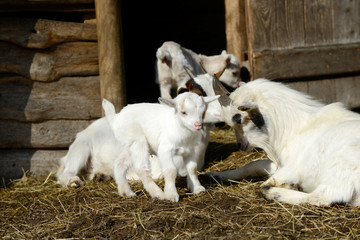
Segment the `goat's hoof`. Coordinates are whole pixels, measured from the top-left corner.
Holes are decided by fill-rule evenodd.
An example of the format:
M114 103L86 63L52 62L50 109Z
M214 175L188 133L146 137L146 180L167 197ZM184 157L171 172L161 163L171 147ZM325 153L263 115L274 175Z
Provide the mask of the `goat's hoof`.
M263 197L264 198L269 201L274 200L269 197L269 191L271 188L270 186L266 185L265 186L261 186L260 188L260 192Z
M71 180L67 186L71 188L78 188L84 185L84 184L77 176L76 178Z
M262 187L261 186L260 191L261 193L264 198L269 201L278 200L281 198L281 194L276 190L276 188L271 187L267 185Z
M198 194L202 192L206 191L205 187L201 186L196 186L195 188L194 186L193 193L194 194Z
M165 195L165 199L170 201L173 202L178 202L179 200L179 196L176 192L176 194L171 194Z

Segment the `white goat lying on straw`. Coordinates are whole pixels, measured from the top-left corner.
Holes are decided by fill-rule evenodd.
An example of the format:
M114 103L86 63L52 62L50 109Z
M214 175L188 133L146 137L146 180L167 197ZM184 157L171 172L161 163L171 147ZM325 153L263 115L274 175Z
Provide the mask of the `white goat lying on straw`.
M263 79L258 79L241 86L232 93L229 100L225 101L219 100L223 104L224 112L227 112L225 121L237 131L238 141L242 150L248 150L255 146L264 149L271 160L259 160L239 169L218 173L209 173L209 175L224 179L240 179L244 177L260 175L267 173L272 176L262 184L261 191L266 199L273 200L294 204L306 203L316 205L329 205L339 203L349 204L353 206L360 206L360 115L345 109L342 104L338 103L327 105L322 104L301 93L291 89L282 84ZM216 94L223 94L222 98L226 98L226 92L221 89L215 89Z
M146 103L129 105L116 115L113 105L104 99L103 105L107 118L103 118L95 122L82 132L79 133L75 141L70 147L68 154L62 160L62 166L58 173L58 181L65 186L78 186L83 185L78 175L83 169L91 176L97 173L113 176L118 186L118 190L121 195L134 196L127 182L126 173L129 167L133 167L143 183L145 188L152 197L174 201L179 201L179 196L176 191L175 180L177 175L188 175L188 185L194 194L205 190L197 179L197 164L194 158L194 144L201 139L201 129L207 103L216 100L219 96L207 97L201 97L194 93L183 93L173 100L160 98L159 100L170 106ZM151 176L149 158L153 153L158 156L165 180L165 193L155 184ZM114 131L115 135L111 143L104 139L101 131L97 131L100 125ZM93 129L98 135L92 134ZM105 124L106 119L110 124Z

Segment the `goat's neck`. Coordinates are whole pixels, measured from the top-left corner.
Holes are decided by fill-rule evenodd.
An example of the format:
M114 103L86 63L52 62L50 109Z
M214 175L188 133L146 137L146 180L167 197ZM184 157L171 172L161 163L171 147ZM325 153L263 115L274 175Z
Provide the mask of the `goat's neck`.
M287 159L283 159L284 151L293 151L289 147L291 143L311 120L316 113L320 109L315 106L299 106L301 107L286 105L273 110L271 114L268 129L268 134L269 138L268 145L264 146L267 150L264 149L274 161L275 161L280 165Z

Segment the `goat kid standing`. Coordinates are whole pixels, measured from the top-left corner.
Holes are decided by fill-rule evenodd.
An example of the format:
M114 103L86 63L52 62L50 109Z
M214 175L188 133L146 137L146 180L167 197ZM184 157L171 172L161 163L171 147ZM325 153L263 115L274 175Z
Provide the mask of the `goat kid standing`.
M220 96L206 97L202 97L194 93L189 92L178 95L175 99L170 99L158 98L162 104L154 104L146 103L129 105L116 114L114 106L104 98L103 105L106 117L112 129L119 144L120 154L109 167L114 168L114 176L120 195L135 196L134 192L131 190L126 178L126 172L130 166L134 167L137 174L140 178L146 190L153 198L166 199L175 202L179 201L179 196L176 190L175 182L177 175L187 175L188 186L194 194L196 194L206 190L200 183L197 174L197 162L195 156L195 145L201 138L201 130L206 107L206 104L217 99ZM154 154L158 156L165 182L164 192L156 185L151 176L150 171L150 164L149 160L150 154Z

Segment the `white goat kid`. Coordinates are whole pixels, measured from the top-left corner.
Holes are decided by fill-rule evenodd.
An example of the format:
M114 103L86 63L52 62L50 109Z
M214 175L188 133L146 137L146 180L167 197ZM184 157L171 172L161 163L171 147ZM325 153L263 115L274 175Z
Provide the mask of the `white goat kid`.
M265 198L271 200L276 200L292 204L299 204L306 203L316 205L329 205L337 203L343 203L355 206L360 206L360 115L345 109L340 103L325 105L313 100L306 95L291 89L282 84L263 79L258 79L241 86L230 95L231 104L227 106L226 110L231 112L232 117L224 120L240 132L237 136L243 136L237 140L244 150L248 150L255 146L264 149L272 161L268 160L253 162L243 168L222 173L209 173L213 176L227 179L232 178L238 179L244 177L264 174L268 171L271 176L261 187L261 191Z
M67 155L60 160L60 167L57 174L59 183L64 186L71 187L78 187L84 185L79 176L85 177L90 180L96 175L100 175L106 177L113 175L112 170L107 167L111 165L120 153L117 141L111 128L108 122L105 118L101 118L92 123L84 130L78 133L74 142L69 148ZM218 101L213 101L207 104L205 115L203 122L203 127L201 130L202 139L196 144L196 155L198 170L201 170L204 164L204 158L207 144L209 139L210 131L212 125L208 123L218 122L222 120L222 109ZM215 96L211 81L213 80L208 74L195 79L205 88L191 80L181 91L187 91L199 93L206 90L202 95ZM150 157L152 179L162 178L162 172L160 164L156 156ZM132 167L127 173L127 179L132 180L141 180Z
M220 55L210 56L201 55L183 47L177 43L169 41L163 43L163 45L158 49L156 54L157 60L157 80L160 85L161 96L165 98L171 98L171 91L176 91L178 87L184 84L189 78L184 68L185 67L189 68L195 75L204 74L205 71L211 74L215 74L225 67L227 68L219 80L230 87L234 88L238 87L241 81L240 72L240 64L237 58L233 54L229 54L224 50Z
M219 96L207 97L202 97L194 93L184 93L179 95L174 99L167 99L159 98L160 102L167 105L145 103L129 105L123 109L120 113L116 114L114 106L109 101L103 100L103 107L107 118L118 142L121 152L112 165L114 169L114 176L120 195L133 196L134 194L129 187L126 177L126 172L130 166L133 166L148 193L153 197L178 202L179 196L176 190L175 181L178 174L183 176L187 174L188 186L194 194L196 194L206 190L200 183L197 176L197 163L195 159L194 144L200 140L201 136L200 132L207 103L216 100ZM149 160L150 154L157 154L162 170L165 182L164 192L156 185L151 176L150 171L150 164ZM174 158L174 156L182 156L182 159Z

